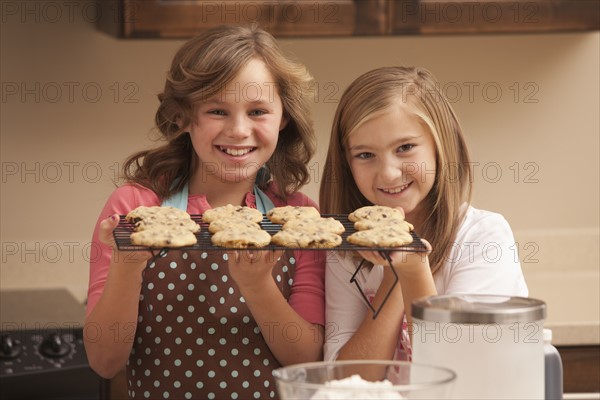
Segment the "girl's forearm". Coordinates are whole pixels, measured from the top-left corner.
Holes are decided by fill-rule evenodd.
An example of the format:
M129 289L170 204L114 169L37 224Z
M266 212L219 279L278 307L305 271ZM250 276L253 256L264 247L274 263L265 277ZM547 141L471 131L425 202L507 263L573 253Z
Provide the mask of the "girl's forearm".
M402 292L399 284L397 284L390 295L383 307L374 320L372 313L368 312L358 329L340 351L337 358L339 360L350 359L382 359L389 360L393 358L395 353L403 319L404 307ZM380 307L383 301L393 284L393 280L384 278L373 300L372 305L376 310Z
M124 367L131 352L137 323L139 298L142 281L142 271L146 262L136 265L129 263L111 263L109 272L103 293L97 304L85 320L84 341L87 355L91 368L104 378L109 379L115 375Z
M431 273L429 267L428 263L421 268L407 273L399 273L402 290L403 300L406 305L406 315L409 326L411 326L412 322L411 304L416 299L423 297L437 295L437 290Z
M281 293L274 280L271 278L265 282L260 287L241 289L242 293L253 316L261 330L262 335L275 357L282 365L286 365L321 360L324 335L324 330L322 326L310 323L302 318L288 303Z

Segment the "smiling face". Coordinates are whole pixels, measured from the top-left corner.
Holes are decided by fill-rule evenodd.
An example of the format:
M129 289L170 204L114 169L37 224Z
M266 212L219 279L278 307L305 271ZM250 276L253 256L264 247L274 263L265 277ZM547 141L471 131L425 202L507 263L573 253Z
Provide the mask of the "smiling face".
M405 105L399 101L395 101L391 106L362 123L348 135L346 155L353 177L360 192L373 204L394 207L401 206L404 210L408 221L418 223L423 219L422 207L423 201L434 185L436 174L436 153L434 139L426 125L415 115L408 111Z
M201 165L202 185L246 182L253 183L258 170L271 156L276 148L279 132L285 125L282 102L272 75L261 60L253 59L243 67L235 78L225 86L223 90L197 106L195 120L189 130L192 143Z

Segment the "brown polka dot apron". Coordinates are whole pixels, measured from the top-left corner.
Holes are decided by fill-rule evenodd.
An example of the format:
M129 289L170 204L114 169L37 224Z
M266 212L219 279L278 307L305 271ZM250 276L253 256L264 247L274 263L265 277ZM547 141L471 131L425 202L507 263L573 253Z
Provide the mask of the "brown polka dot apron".
M206 399L265 399L278 397L271 371L280 366L268 347L239 290L229 273L226 259L227 255L222 252L191 252L171 251L164 257L160 257L146 268L144 279L146 285L140 297L138 324L134 345L127 366L128 389L131 398ZM291 252L286 252L273 270L273 276L285 297L289 299L294 271L294 259Z
M144 272L144 281L139 304L138 324L131 354L127 364L128 393L131 399L254 399L278 398L272 370L281 366L268 347L237 286L230 276L225 252L183 251L171 250L150 262ZM295 261L292 251L284 253L273 269L273 277L285 298L289 300L295 269Z

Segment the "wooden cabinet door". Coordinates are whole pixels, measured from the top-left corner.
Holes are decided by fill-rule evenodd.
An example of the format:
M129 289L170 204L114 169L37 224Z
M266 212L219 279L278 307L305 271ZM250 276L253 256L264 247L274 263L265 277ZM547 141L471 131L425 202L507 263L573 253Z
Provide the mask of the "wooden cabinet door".
M222 24L234 24L251 25L255 23L278 37L348 36L355 35L381 35L386 33L386 14L389 0L234 0L204 1L192 0L117 0L113 1L99 0L99 4L104 10L99 21L99 28L116 36L128 38L150 37L183 38L194 36L200 32Z
M443 0L390 0L390 34L457 34L480 33L510 33L575 31L599 29L600 13L600 2L596 0L489 0L467 1Z

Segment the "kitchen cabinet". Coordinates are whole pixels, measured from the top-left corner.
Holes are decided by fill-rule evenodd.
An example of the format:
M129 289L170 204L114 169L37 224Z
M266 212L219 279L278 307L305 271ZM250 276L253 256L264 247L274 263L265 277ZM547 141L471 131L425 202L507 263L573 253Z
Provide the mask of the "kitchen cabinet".
M561 356L563 367L563 389L564 393L596 393L600 392L600 346L596 345L588 345L584 346L556 346Z
M257 24L278 37L347 37L351 36L505 33L578 31L600 29L600 0L540 0L532 1L512 0L448 1L420 0L230 0L208 1L176 0L97 0L98 12L97 25L99 29L119 38L185 38L193 36L204 30L223 24Z
M204 1L158 0L125 0L109 1L99 0L99 6L102 10L97 24L100 29L118 37L131 38L151 37L180 38L190 37L204 30L223 24L235 24L250 25L255 23L279 37L294 36L330 36L379 35L385 33L385 16L387 0L356 1L352 0L312 0L292 1L286 0Z

